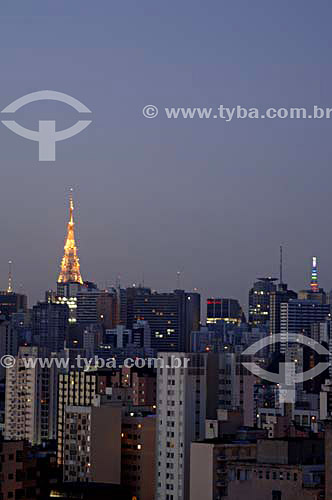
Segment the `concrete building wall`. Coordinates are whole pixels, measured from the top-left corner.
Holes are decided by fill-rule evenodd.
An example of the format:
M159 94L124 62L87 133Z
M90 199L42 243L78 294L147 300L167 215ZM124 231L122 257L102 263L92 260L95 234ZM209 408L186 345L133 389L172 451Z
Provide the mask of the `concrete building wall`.
M190 500L213 500L214 469L213 458L213 445L203 445L199 443L192 443L191 447L190 464Z
M261 463L265 463L288 464L288 441L284 440L265 440L261 441L257 447L257 461Z
M256 445L252 443L241 443L237 442L231 443L226 443L218 439L213 439L192 443L191 448L190 483L190 500L219 500L224 497L231 498L228 495L229 473L228 464L238 461L256 460Z
M303 478L301 469L296 466L261 466L249 464L241 464L241 467L234 467L233 472L234 476L232 481L229 482L228 489L228 495L231 500L240 500L252 498L256 500L317 500L321 498L319 489L315 488L303 488Z
M139 373L133 373L132 376L132 382L131 382L133 390L133 405L152 405L156 404L156 377L147 375L139 376Z
M256 423L256 417L254 401L254 388L256 377L251 374L245 373L243 376L243 403L244 425L252 428Z
M101 483L121 484L121 407L116 407L102 406L100 407L92 407L91 412L91 481Z

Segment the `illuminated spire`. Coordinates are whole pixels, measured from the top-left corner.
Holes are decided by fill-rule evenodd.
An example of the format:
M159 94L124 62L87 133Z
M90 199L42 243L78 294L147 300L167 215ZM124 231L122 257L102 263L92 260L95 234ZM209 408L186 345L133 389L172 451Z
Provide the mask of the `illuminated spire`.
M68 221L72 224L74 224L73 215L74 206L73 201L73 190L71 187L70 192L70 221Z
M11 260L7 263L9 264L8 281L7 293L11 293L13 292L13 288L12 271L12 262Z
M73 215L74 205L73 200L72 189L70 189L70 197L69 202L70 214L69 221L67 227L67 236L64 248L64 256L61 263L61 269L58 280L58 283L66 283L70 282L84 284L80 272L80 268L79 259L77 253L77 249L75 241L74 228L74 220Z
M318 292L318 282L317 263L317 259L316 257L312 257L312 263L311 282L310 286L312 292Z

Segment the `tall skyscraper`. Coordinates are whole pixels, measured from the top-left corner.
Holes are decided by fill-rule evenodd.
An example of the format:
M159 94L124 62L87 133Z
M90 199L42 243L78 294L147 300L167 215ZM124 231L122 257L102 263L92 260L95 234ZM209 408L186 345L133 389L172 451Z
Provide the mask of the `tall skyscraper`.
M215 323L218 321L222 320L227 323L240 324L244 319L243 311L237 299L223 298L207 298L207 318L206 320L207 324Z
M281 304L287 302L292 299L297 299L297 293L291 290L289 290L286 283L279 283L277 290L270 292L270 306L269 313L270 317L269 330L271 335L279 334L281 326L280 323L280 318ZM274 352L276 346L274 343L271 347Z
M97 299L96 305L98 322L106 329L115 328L119 322L118 315L117 294L115 289L110 290L103 290L100 295Z
M127 328L131 329L136 320L134 309L135 309L136 297L139 296L147 296L151 295L151 289L146 287L138 286L137 288L135 285L125 289L125 298L123 292L120 297L122 305L121 309L122 314L125 307L125 323Z
M281 352L285 352L289 333L300 333L309 336L311 335L311 326L315 323L323 322L330 316L330 305L321 303L311 300L290 299L287 303L281 303L280 310L280 332L282 336L281 348Z
M79 325L94 324L99 323L102 318L98 317L98 309L97 305L99 299L103 293L103 292L96 287L84 287L77 293L77 322ZM100 315L102 315L100 310Z
M67 304L48 302L39 303L32 308L32 333L35 344L47 348L48 352L57 352L64 348L64 344L68 330L69 310Z
M65 291L64 289L66 284L73 284L82 285L83 283L82 277L80 271L80 266L75 239L74 228L75 225L73 215L74 206L73 202L72 189L70 192L69 217L69 221L67 225L67 234L64 249L64 255L61 264L61 268L58 280L58 284L57 288L58 294L61 297L65 296Z
M0 321L0 359L6 355L10 355L15 357L17 355L18 345L18 333L11 322L7 321ZM0 363L0 380L5 379L6 370L4 366Z
M13 292L9 292L7 291L0 291L0 316L3 316L3 319L9 320L11 316L15 313L22 312L27 313L27 299L26 295L22 294L18 294Z
M151 348L161 351L189 351L190 335L191 331L199 329L200 319L200 294L187 292L180 290L168 293L151 292L149 288L137 288L128 290L127 300L129 319L126 326L132 330L133 323L140 320L148 322L151 334L151 340L150 344Z
M270 319L270 293L276 291L276 286L274 282L278 279L274 278L268 277L266 278L260 278L256 281L252 287L249 292L249 323L253 325L264 325L268 323Z
M216 409L218 405L218 354L193 354L164 352L158 355L164 360L164 366L171 366L171 355L178 359L189 358L188 368L158 368L157 377L157 400L158 404L157 427L157 450L156 499L161 500L189 500L190 460L190 445L192 441L205 438L205 419L216 419Z

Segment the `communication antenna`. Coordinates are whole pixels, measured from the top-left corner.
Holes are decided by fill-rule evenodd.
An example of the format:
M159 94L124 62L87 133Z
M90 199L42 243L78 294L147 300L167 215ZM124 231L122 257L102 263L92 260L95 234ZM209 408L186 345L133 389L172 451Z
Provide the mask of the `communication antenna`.
M310 287L312 292L318 292L318 280L317 261L317 257L313 256L315 257L312 257L312 263L311 280Z
M181 272L179 271L177 271L177 289L180 290L181 288Z
M10 259L8 263L9 265L8 278L8 282L7 293L12 293L13 291L13 287L12 270L12 262Z

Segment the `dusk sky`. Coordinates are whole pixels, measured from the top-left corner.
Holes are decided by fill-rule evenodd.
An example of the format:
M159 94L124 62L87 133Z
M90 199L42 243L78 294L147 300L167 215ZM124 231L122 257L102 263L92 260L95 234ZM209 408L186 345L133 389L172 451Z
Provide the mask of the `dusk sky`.
M241 106L263 108L276 107L332 107L331 24L331 1L283 0L278 2L254 1L142 1L79 0L47 2L41 0L32 2L2 2L0 22L1 87L0 110L23 95L40 90L54 90L70 94L92 110L92 124L80 134L56 145L57 162L38 162L38 144L19 137L0 124L1 164L0 197L0 289L7 286L8 259L14 260L14 280L17 291L21 282L31 305L49 288L55 288L63 248L68 212L68 189L74 187L76 229L83 278L102 285L114 283L118 274L124 286L143 281L154 289L167 291L176 288L176 271L182 271L181 285L189 290L195 287L204 295L238 298L246 308L248 290L257 276L279 275L279 244L284 244L284 278L294 290L309 285L311 255L318 256L319 284L328 290L332 288L332 231L331 227L332 185L332 119L310 120L203 120L167 119L162 112L163 107ZM37 130L39 119L56 120L58 130L71 126L82 117L66 104L45 101L24 106L14 117L23 126ZM148 104L157 105L161 113L154 119L143 118L142 108Z

